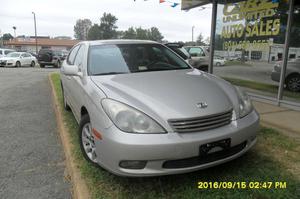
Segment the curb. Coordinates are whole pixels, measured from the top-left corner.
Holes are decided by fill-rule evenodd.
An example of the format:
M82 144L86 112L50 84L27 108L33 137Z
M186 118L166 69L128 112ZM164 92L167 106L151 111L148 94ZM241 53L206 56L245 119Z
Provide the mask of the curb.
M63 117L61 107L60 109L57 96L52 80L51 81L51 76L52 72L48 76L48 80L50 84L51 88L52 96L52 104L55 111L56 118L57 124L57 128L60 136L64 151L67 169L71 177L71 182L73 186L73 198L76 199L89 199L91 198L85 181L84 180L81 175L71 151L72 151L72 145L69 133L67 131L63 123Z

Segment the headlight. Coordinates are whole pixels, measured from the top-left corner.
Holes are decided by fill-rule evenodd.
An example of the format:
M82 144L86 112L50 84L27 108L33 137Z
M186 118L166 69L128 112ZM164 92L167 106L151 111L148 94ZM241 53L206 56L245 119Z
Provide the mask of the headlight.
M246 92L237 87L236 88L239 100L239 117L241 118L247 115L252 111L253 107L251 101L249 97L246 93Z
M129 106L119 102L109 99L105 99L103 100L102 101L102 105L104 109L104 110L108 116L117 127L121 130L125 132L132 133L166 133L164 129L155 121L145 114Z

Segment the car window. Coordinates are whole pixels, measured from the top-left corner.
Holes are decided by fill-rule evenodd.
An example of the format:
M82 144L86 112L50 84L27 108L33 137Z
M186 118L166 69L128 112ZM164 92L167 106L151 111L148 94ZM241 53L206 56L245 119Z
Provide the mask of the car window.
M79 49L80 45L78 45L74 47L71 51L67 59L67 63L70 65L73 65L74 63L75 57Z
M205 56L205 54L203 50L201 49L203 48L197 48L193 47L189 49L189 53L194 56L194 55L199 56Z
M96 75L116 73L126 73L145 72L149 71L170 70L186 69L190 68L186 63L186 62L181 59L172 51L162 45L158 44L120 44L116 45L108 45L90 46L89 51L88 66L90 75Z
M85 49L85 46L83 45L82 44L78 51L75 59L74 64L80 67L82 66L84 53Z
M20 57L20 53L14 52L7 54L7 57Z
M0 55L2 55L2 50L0 50Z
M15 52L11 50L5 50L4 53L6 55L12 52ZM2 52L1 51L1 53L2 53Z

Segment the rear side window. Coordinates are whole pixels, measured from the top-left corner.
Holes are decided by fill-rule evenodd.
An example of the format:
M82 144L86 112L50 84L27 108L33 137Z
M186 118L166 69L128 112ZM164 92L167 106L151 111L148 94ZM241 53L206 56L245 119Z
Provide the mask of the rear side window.
M39 52L39 54L52 54L52 50L46 49L41 49Z
M192 55L201 56L205 56L205 55L204 51L200 48L198 48L192 47L191 49L190 47L189 53Z
M2 55L2 50L0 50L0 55Z
M76 55L80 47L80 45L76 46L71 50L71 51L68 57L67 62L69 65L73 65L75 60Z

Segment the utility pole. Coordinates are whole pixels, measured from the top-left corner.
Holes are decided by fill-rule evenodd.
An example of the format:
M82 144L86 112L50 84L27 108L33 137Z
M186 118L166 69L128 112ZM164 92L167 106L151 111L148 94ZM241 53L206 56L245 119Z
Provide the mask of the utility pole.
M195 26L192 26L192 44L194 41L194 30Z
M36 52L36 56L38 53L37 39L37 34L36 23L36 19L35 12L32 12L32 13L34 17L34 21L35 35L35 42Z

